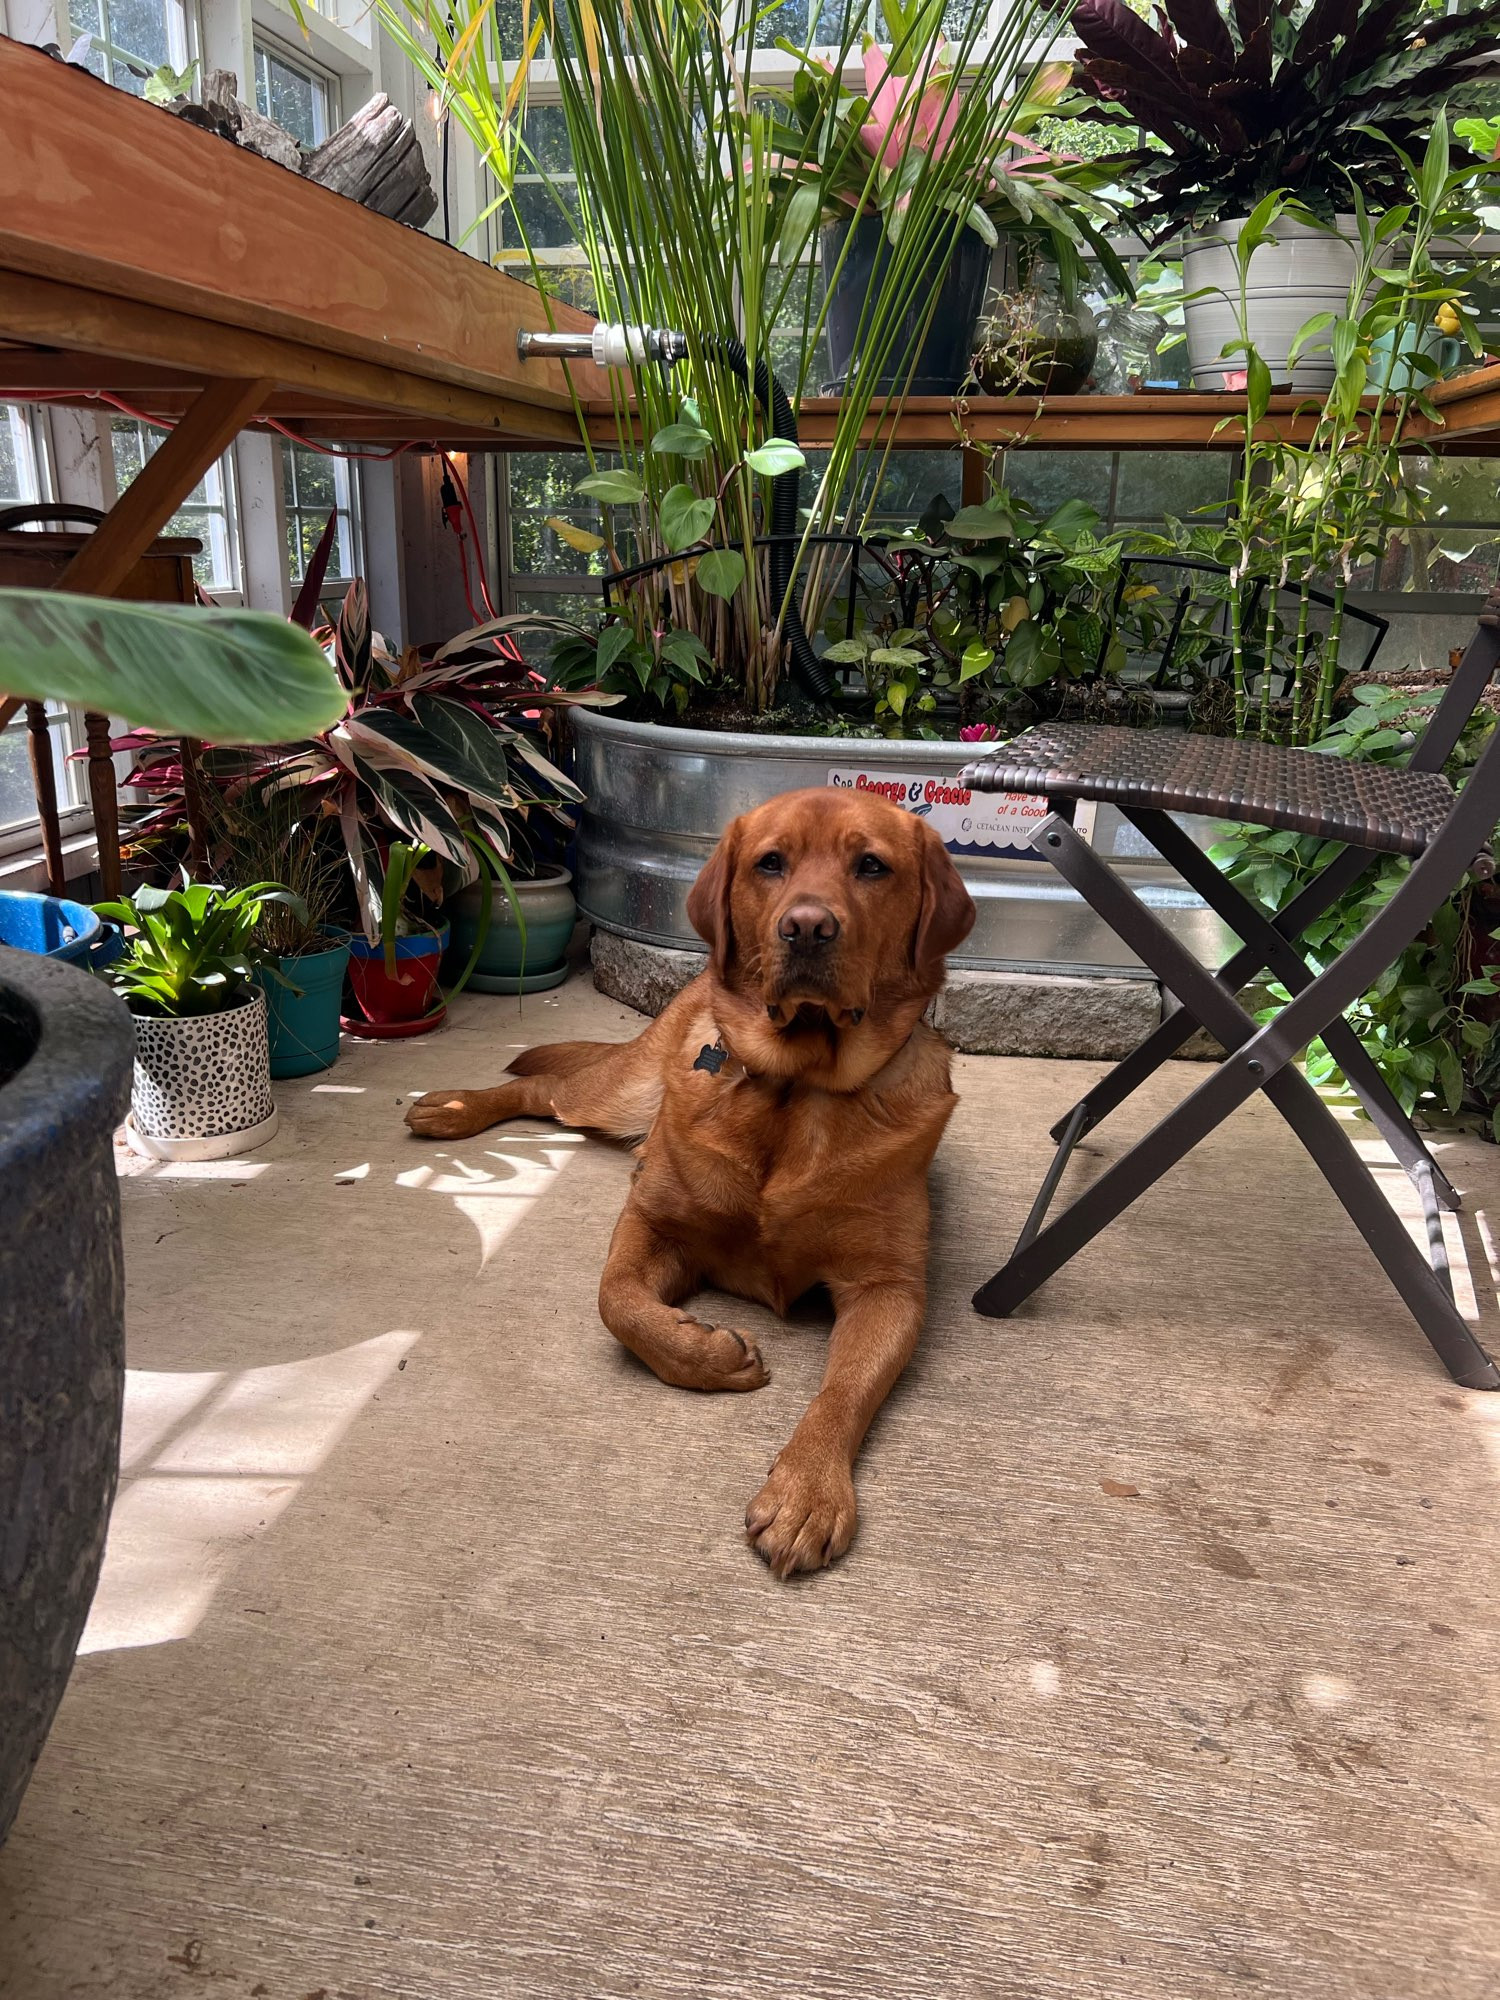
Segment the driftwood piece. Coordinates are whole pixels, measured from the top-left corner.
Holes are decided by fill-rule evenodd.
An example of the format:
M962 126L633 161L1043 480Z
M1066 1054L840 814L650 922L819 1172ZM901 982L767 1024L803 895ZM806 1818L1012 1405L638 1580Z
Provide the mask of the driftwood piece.
M381 93L360 109L347 123L304 158L302 172L308 178L376 212L420 228L431 216L439 203L412 123Z
M223 69L208 70L203 80L203 104L184 103L176 108L176 115L300 174L304 154L298 142L278 125L238 98L238 79L234 73Z

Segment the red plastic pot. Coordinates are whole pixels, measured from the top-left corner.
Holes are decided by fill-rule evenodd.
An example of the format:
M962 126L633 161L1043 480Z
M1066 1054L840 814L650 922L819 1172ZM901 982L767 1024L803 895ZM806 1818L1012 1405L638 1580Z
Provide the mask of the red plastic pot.
M417 934L395 940L395 975L387 969L383 946L356 934L351 941L348 977L356 1011L341 1017L343 1030L360 1037L379 1039L407 1037L433 1031L444 1021L446 1009L440 1001L439 964L450 934L446 923L440 931Z

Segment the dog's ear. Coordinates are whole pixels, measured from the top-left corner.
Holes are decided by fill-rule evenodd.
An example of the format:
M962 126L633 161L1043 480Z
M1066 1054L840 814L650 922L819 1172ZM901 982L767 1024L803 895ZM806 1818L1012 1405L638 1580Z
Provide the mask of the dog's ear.
M935 830L924 822L918 822L922 836L922 898L913 944L914 965L923 984L936 988L943 976L943 959L967 937L976 919L976 909L955 865Z
M689 891L686 906L687 916L693 927L710 947L712 970L717 977L724 978L733 952L731 898L739 841L739 821L735 820L727 828Z

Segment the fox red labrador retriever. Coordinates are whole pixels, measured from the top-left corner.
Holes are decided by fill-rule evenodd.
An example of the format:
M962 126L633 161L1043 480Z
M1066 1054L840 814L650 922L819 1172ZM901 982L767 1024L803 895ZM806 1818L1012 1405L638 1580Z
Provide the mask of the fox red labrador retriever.
M410 1108L406 1122L421 1137L462 1139L508 1117L537 1116L645 1144L602 1276L598 1307L607 1328L667 1383L698 1390L753 1391L769 1379L759 1348L746 1332L705 1324L681 1303L706 1284L777 1310L821 1283L836 1309L823 1384L745 1515L750 1541L779 1577L829 1564L849 1548L857 1520L852 1465L871 1421L913 1353L924 1315L928 1230L927 1170L953 1108L949 1047L921 1018L944 977L944 958L971 930L975 908L938 836L927 824L877 796L833 789L780 796L732 822L692 888L687 913L712 950L708 969L630 1044L563 1043L526 1050L496 1088L428 1093Z

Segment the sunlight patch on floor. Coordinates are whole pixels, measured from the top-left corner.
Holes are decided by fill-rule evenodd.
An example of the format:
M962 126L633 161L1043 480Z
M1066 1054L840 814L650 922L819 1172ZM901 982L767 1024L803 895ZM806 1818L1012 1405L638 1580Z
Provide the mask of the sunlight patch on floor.
M286 1364L204 1376L127 1370L123 1481L112 1513L103 1571L80 1649L81 1654L147 1646L187 1637L197 1628L238 1554L281 1514L421 1335L413 1330L396 1330L350 1347Z
M550 1131L536 1134L506 1133L503 1147L474 1142L464 1156L436 1149L419 1165L396 1175L396 1184L404 1189L450 1197L455 1207L473 1225L480 1240L481 1271L538 1197L548 1191L585 1141L584 1134Z

